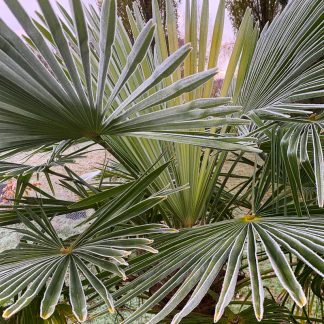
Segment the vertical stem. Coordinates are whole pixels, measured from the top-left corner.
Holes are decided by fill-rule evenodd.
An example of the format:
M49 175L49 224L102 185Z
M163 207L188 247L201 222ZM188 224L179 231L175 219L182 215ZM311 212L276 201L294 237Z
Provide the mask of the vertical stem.
M255 206L255 191L256 179L257 163L257 154L254 154L254 170L253 174L252 189L252 214L254 217L256 213Z

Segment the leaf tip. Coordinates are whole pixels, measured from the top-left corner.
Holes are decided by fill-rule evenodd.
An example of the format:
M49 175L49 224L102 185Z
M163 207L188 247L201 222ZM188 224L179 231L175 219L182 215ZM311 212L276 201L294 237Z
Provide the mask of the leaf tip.
M78 315L74 313L75 316L78 321L82 323L86 321L87 321L87 313L81 314L81 316L76 316Z
M41 313L40 316L42 319L46 320L52 315L49 313Z
M261 314L255 314L255 316L258 322L261 322L263 318L263 315Z
M2 317L7 320L8 319L9 319L11 315L8 309L7 309L3 312Z
M303 307L306 305L307 301L306 296L304 295L302 296L300 296L302 297L298 300L297 305L302 308Z
M219 312L215 312L214 319L214 323L217 323L220 319L222 315L223 314Z

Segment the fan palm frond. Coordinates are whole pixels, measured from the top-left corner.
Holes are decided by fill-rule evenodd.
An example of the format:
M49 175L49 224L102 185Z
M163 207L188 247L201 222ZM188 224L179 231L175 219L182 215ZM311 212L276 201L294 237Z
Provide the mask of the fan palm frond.
M272 217L260 218L252 216L247 216L238 220L226 221L193 229L185 230L172 238L168 237L156 239L156 246L160 252L157 256L148 258L144 268L150 267L144 275L137 278L114 294L119 299L117 304L121 305L155 285L163 279L164 284L135 311L125 322L130 323L157 304L172 292L172 296L160 312L151 319L150 323L157 323L175 310L179 312L173 317L172 323L178 323L198 306L202 299L212 287L214 281L217 277L225 264L227 264L223 284L216 304L214 320L219 321L223 315L225 307L230 303L234 295L238 275L243 261L248 266L252 292L252 298L256 319L262 320L264 312L264 296L260 263L258 256L262 254L270 261L272 268L280 283L300 308L306 304L306 297L292 270L285 253L290 252L308 265L322 277L324 272L323 245L324 226L321 218L309 219L310 218ZM141 260L134 260L129 270L139 269ZM185 306L178 306L186 300Z
M96 266L110 274L117 274L125 280L126 276L122 267L129 265L124 258L130 255L132 250L143 250L158 253L155 249L149 246L153 241L149 239L138 237L143 235L175 231L162 224L152 224L140 226L122 227L122 224L152 208L166 198L170 191L162 192L141 200L143 190L165 169L166 164L136 181L124 192L115 198L108 206L104 206L96 212L94 222L84 231L75 238L64 241L58 235L43 210L37 214L30 209L26 209L28 217L19 213L20 222L25 225L25 229L14 229L23 236L17 248L5 251L1 253L0 269L1 277L0 283L1 287L0 301L2 305L10 303L15 296L20 295L3 313L3 318L9 318L31 303L34 298L46 287L42 300L40 313L42 318L47 319L52 315L59 300L64 283L68 272L69 276L69 297L73 312L77 319L82 322L87 319L86 299L83 285L91 285L103 300L110 311L114 312L114 302L100 278L91 270L91 266ZM84 276L85 282L80 275Z
M4 151L10 149L26 150L44 145L50 145L59 141L85 138L99 143L102 136L136 136L189 143L193 140L198 145L230 149L234 145L220 139L219 146L217 139L197 134L181 134L179 121L187 121L187 128L208 127L213 126L214 119L209 120L205 118L217 113L215 108L209 111L204 109L218 106L217 102L210 101L207 105L199 101L187 106L180 115L173 109L174 120L161 119L162 124L146 120L145 114L149 109L167 102L199 87L215 75L216 69L211 69L191 76L163 87L163 80L169 77L179 67L191 50L190 44L186 44L157 66L146 80L137 86L127 98L121 98L120 94L125 92L128 86L140 72L140 65L148 54L156 27L151 20L146 23L126 56L123 68L116 74L118 56L124 48L122 31L116 13L116 0L108 0L103 3L101 15L97 20L98 27L90 25L88 12L79 1L71 1L72 17L69 21L70 27L62 22L48 0L39 2L45 27L33 22L18 1L6 1L7 5L27 33L31 45L42 58L46 67L40 61L26 44L1 20L0 48L1 52L0 72L1 78L0 106L2 139L0 149ZM55 53L38 30L47 31L47 37L55 49ZM125 117L137 117L133 124L128 122L124 125ZM134 123L145 122L145 129L134 127ZM253 147L237 145L238 149L244 148L254 151ZM160 88L153 93L149 92L158 84ZM246 121L233 120L234 125ZM94 36L98 37L96 46L93 42ZM230 108L224 115L232 112Z
M324 95L324 80L323 76L324 60L323 44L324 46L323 19L324 5L322 1L313 0L305 2L300 0L289 3L281 15L277 16L272 23L263 30L257 43L236 103L242 105L244 113L252 119L258 127L275 121L275 132L272 139L268 129L263 132L270 141L276 140L279 144L272 147L272 154L276 156L281 155L283 162L282 166L287 174L294 196L297 212L301 215L298 201L302 191L301 181L299 172L302 168L304 162L313 164L315 180L315 186L317 190L317 203L322 208L324 203L323 172L324 166L321 141L323 125L323 116L322 111L324 107L323 100L318 101L322 103L313 103L314 99L321 99ZM265 140L260 135L260 141ZM310 147L312 154L308 154Z

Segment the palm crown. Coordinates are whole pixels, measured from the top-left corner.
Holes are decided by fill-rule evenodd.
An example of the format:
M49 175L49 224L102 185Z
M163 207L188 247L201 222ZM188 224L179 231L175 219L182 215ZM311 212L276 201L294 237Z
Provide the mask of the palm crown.
M318 315L313 303L322 304L322 294L324 225L321 208L324 202L322 136L322 105L312 101L323 96L323 20L324 4L321 0L293 1L260 35L248 10L244 16L219 95L213 96L213 82L221 44L225 5L221 0L215 21L211 46L206 65L209 0L203 1L199 26L196 0L186 1L185 45L179 48L176 19L171 0L166 1L167 28L164 30L156 0L152 2L153 20L145 22L136 3L127 12L134 40L133 45L116 11L116 0L104 0L100 13L78 0L71 0L71 15L59 4L62 18L58 17L49 0L39 0L38 20L31 19L17 0L4 0L27 33L23 41L0 19L0 87L1 179L17 178L17 188L12 204L0 209L0 225L5 226L21 222L22 227L13 229L23 235L17 248L2 252L0 264L0 303L6 307L2 316L22 321L24 311L36 304L43 319L56 318L61 299L68 301L76 321L87 321L87 304L91 305L90 314L101 315L101 309L121 309L134 300L145 298L124 322L133 323L148 312L154 313L147 322L154 323L169 319L173 324L197 319L197 307L210 295L217 306L212 315L209 310L198 314L206 322L227 320L232 312L228 307L239 289L250 287L246 300L251 299L256 320L273 319L271 304L264 291L265 279L276 277L284 289L279 306L283 321ZM114 157L114 162L102 167L89 182L68 167L96 143ZM78 233L64 240L50 222L52 217L79 210L91 210L91 215L75 229ZM61 184L80 198L78 202L59 199L32 184L33 174L44 174L52 190L51 176L59 177ZM47 163L35 166L9 162L7 159L29 151L50 153ZM38 192L38 197L25 197L26 187ZM251 175L236 173L241 166L253 171ZM306 312L307 295L313 301ZM64 167L64 172L55 171L58 165ZM248 310L239 313L248 319Z

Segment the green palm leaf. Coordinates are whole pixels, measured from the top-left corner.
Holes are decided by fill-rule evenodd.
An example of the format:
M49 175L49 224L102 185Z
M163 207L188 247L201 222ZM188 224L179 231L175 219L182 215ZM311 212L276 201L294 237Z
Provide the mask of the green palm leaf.
M125 286L113 295L122 298L118 300L117 305L121 305L142 293L159 282L164 278L164 284L135 311L124 323L130 323L149 310L172 291L173 296L160 312L151 319L149 323L157 323L174 311L179 309L180 305L187 296L192 294L184 306L182 305L178 314L174 316L172 323L179 323L181 319L193 311L207 293L223 266L226 265L226 272L222 288L216 306L215 321L220 320L226 307L231 301L234 294L238 272L241 267L241 256L245 259L247 254L250 273L250 279L253 291L253 304L256 316L260 321L263 316L264 299L262 289L262 276L259 269L260 265L257 256L261 253L265 253L279 281L300 308L306 304L306 297L287 259L286 252L290 252L311 266L315 272L322 276L324 271L324 260L319 242L324 242L324 225L321 219L270 217L261 218L249 216L237 220L226 221L183 231L173 237L161 237L155 240L159 253L156 257L150 257L146 259L145 265L141 265L142 259L131 261L128 274L132 274L134 270L147 269L146 273Z
M258 126L275 122L276 135L279 145L271 148L271 152L274 156L281 155L284 162L281 168L285 170L290 183L297 212L302 215L299 207L302 189L299 172L303 167L302 162L309 162L314 165L314 170L308 170L315 175L315 185L317 192L317 203L322 208L324 203L323 196L323 171L324 165L322 155L323 148L320 139L323 126L323 99L324 80L323 76L324 60L323 46L324 42L323 31L323 16L324 6L323 1L311 0L304 2L299 0L290 2L281 15L277 16L272 23L263 30L257 43L236 102L243 106L243 110ZM270 140L268 130L259 138L264 141L264 135ZM310 148L314 155L306 153ZM319 104L314 104L314 100L318 99Z
M93 272L92 266L96 266L111 274L116 274L125 280L126 276L123 267L128 264L124 258L130 255L132 250L142 250L157 253L155 249L148 246L154 241L138 236L152 233L175 232L164 225L155 224L114 229L116 225L120 226L136 216L140 215L166 198L161 194L168 195L173 191L166 191L138 202L139 196L142 197L142 191L158 177L169 164L166 164L137 180L124 192L117 194L115 201L98 209L96 214L92 217L96 220L73 240L63 241L58 235L44 212L34 213L31 209L27 209L29 218L19 214L20 221L25 225L26 229L15 229L24 236L16 249L1 252L0 271L1 276L0 285L1 289L0 298L0 304L9 304L12 298L24 291L15 301L15 302L4 310L3 317L10 318L33 301L45 287L40 309L41 318L47 319L51 317L59 301L66 278L69 272L69 296L73 313L80 323L87 319L87 304L84 285L89 284L100 297L104 300L109 311L114 313L114 301L103 282L99 279L98 274ZM81 273L87 281L82 280ZM124 205L120 205L120 201L124 201Z
M170 134L166 135L153 125L147 124L147 129L143 132L125 128L118 130L114 125L115 118L123 116L123 119L140 111L144 116L151 107L162 105L174 98L197 88L215 75L216 70L204 71L164 87L162 81L173 73L181 64L190 51L188 44L162 62L160 67L152 70L151 75L144 83L136 85L134 92L127 100L124 96L130 84L134 84L134 76L139 76L140 71L139 64L147 64L155 27L152 21L146 24L124 57L124 64L120 72L116 55L121 55L126 46L122 28L117 23L116 0L106 0L102 7L100 19L94 14L84 9L80 0L71 1L72 19L65 11L66 23L60 20L49 1L38 1L42 12L41 23L34 23L17 0L5 2L26 32L33 51L42 56L49 69L44 69L35 57L30 48L15 36L14 32L1 20L0 47L1 52L0 73L2 80L0 87L0 114L1 118L0 131L3 135L0 150L4 151L11 149L25 150L55 143L62 140L80 139L84 138L101 143L101 137L114 135L123 136L141 136L154 139L159 132L164 140L184 142L213 147L217 147L217 137L204 143L203 139L194 133L185 136L170 124ZM192 129L206 126L206 119L209 115L197 119L194 124L183 126ZM154 94L149 95L149 90L157 84L161 89ZM253 147L238 144L238 148L253 151L257 151ZM44 38L49 39L56 51L55 55ZM213 121L209 120L208 126L213 126ZM166 123L164 130L169 130ZM19 99L15 93L20 93ZM122 127L122 121L117 125Z

